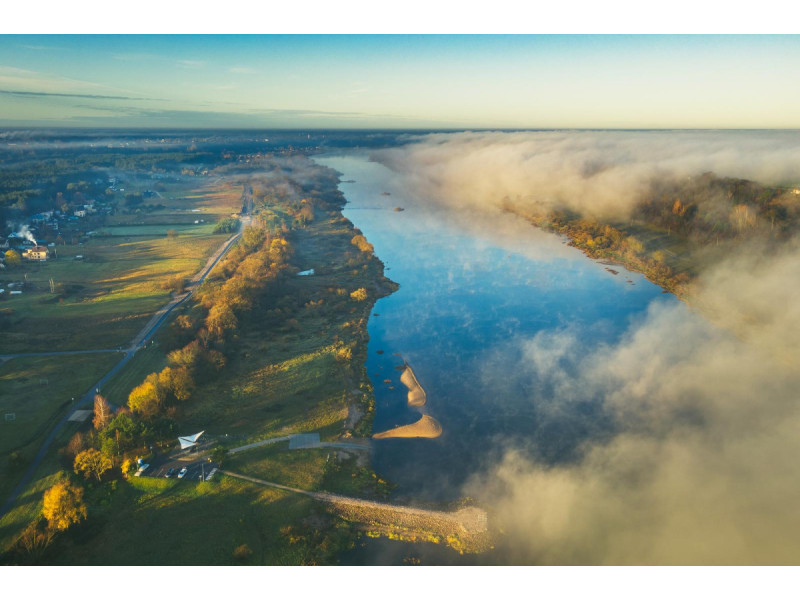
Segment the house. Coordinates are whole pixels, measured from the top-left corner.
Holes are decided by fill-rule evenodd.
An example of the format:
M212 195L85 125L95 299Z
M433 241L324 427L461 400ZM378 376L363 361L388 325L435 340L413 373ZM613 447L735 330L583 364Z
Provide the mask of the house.
M74 216L78 217L82 217L81 218L86 216L86 210L84 209L80 209L82 210L75 210L74 212Z
M47 261L49 251L46 246L37 245L26 250L22 253L22 257L28 260L37 261Z

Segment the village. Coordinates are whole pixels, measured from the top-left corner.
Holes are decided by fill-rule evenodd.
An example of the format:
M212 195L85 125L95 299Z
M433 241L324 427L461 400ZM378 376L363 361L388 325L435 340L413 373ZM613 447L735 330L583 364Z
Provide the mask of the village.
M116 179L109 179L107 190L112 193L105 198L101 197L86 199L80 193L73 195L82 203L62 201L60 209L50 210L31 215L26 222L20 223L6 222L5 227L6 235L0 235L0 269L6 269L20 265L22 261L44 262L57 257L57 246L69 244L82 244L86 238L96 234L91 229L103 224L104 218L115 211L116 202L113 198L114 192L119 191ZM95 185L103 184L101 180L96 180ZM59 193L59 199L63 200L64 193Z

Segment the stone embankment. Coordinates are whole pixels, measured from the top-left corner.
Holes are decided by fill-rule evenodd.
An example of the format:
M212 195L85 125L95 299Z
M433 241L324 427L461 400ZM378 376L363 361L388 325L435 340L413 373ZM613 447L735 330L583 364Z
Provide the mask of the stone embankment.
M452 512L439 511L372 501L325 492L311 492L226 471L220 469L220 473L261 485L305 495L330 505L334 511L344 519L360 523L369 531L373 531L402 539L431 541L445 543L462 552L479 552L489 547L489 532L486 512L476 507L468 507Z

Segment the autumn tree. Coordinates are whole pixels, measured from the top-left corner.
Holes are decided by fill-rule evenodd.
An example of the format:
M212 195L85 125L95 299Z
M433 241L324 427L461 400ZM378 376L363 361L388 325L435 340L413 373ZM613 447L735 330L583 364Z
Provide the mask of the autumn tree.
M126 478L130 476L130 474L137 470L136 463L132 458L127 458L122 462L121 469L122 475Z
M161 388L166 390L179 401L183 401L188 399L194 386L194 382L187 368L183 367L165 367L159 374L159 384Z
M74 461L75 456L76 456L88 446L86 437L82 432L78 431L71 438L64 450L65 454L69 457L70 461Z
M206 325L209 332L218 337L222 337L225 331L231 329L235 329L238 322L232 308L226 304L221 303L213 306L210 310L206 321Z
M359 234L352 238L351 243L357 247L363 252L368 253L373 253L374 249L373 245L367 241L367 240L363 235Z
M113 417L113 412L109 403L102 395L96 394L94 398L94 416L92 422L95 430L99 431L106 427L106 426Z
M17 539L15 544L17 552L24 554L35 559L41 557L54 538L55 534L55 530L47 526L46 521L39 517L36 520L28 524Z
M185 367L191 371L197 367L202 354L202 350L198 341L194 340L182 348L170 352L167 357L169 364L175 367Z
M158 373L150 373L142 384L133 389L129 395L128 404L133 412L141 415L146 418L151 418L157 415L164 400L165 392L162 388L159 379Z
M83 488L72 484L68 481L61 481L44 492L42 514L48 522L49 527L57 531L63 531L67 529L73 524L79 522L87 517L87 508L83 500Z
M14 249L10 249L5 252L5 264L10 267L18 266L22 263L20 254Z
M350 295L351 299L358 301L363 301L367 299L368 295L367 290L363 287L353 291Z
M93 448L90 448L83 451L76 456L74 463L74 473L83 474L87 480L93 475L100 482L103 474L112 468L112 460Z
M266 238L266 234L263 229L255 227L246 227L243 232L241 239L242 243L246 249L253 250L262 244Z

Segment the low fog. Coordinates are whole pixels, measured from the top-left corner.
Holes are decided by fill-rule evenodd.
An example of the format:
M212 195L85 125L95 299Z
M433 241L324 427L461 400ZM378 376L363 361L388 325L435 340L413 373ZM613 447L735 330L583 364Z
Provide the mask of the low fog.
M512 401L534 403L539 411L559 411L573 402L594 398L615 425L613 435L587 443L574 461L555 464L534 461L523 447L511 448L491 466L480 468L463 492L485 502L503 535L498 547L508 561L538 564L796 564L800 555L800 512L800 435L800 341L800 249L793 239L776 250L747 245L699 274L691 309L653 301L645 318L632 322L618 344L588 348L572 328L543 331L531 339L516 339L521 358L516 376L531 381L530 389L547 391ZM642 132L547 132L432 135L409 145L376 154L376 158L401 174L418 194L453 212L483 213L490 228L504 198L562 206L599 217L624 217L655 178L693 177L704 172L780 184L800 181L800 136L795 132ZM714 314L714 325L703 315Z
M693 177L711 171L720 176L738 177L773 184L791 184L800 182L800 131L742 132L683 132L551 131L509 133L489 132L429 135L407 145L376 152L374 158L406 176L409 184L419 193L442 203L463 207L500 207L505 198L528 205L539 204L549 208L565 207L590 216L614 219L625 219L637 201L657 182Z

